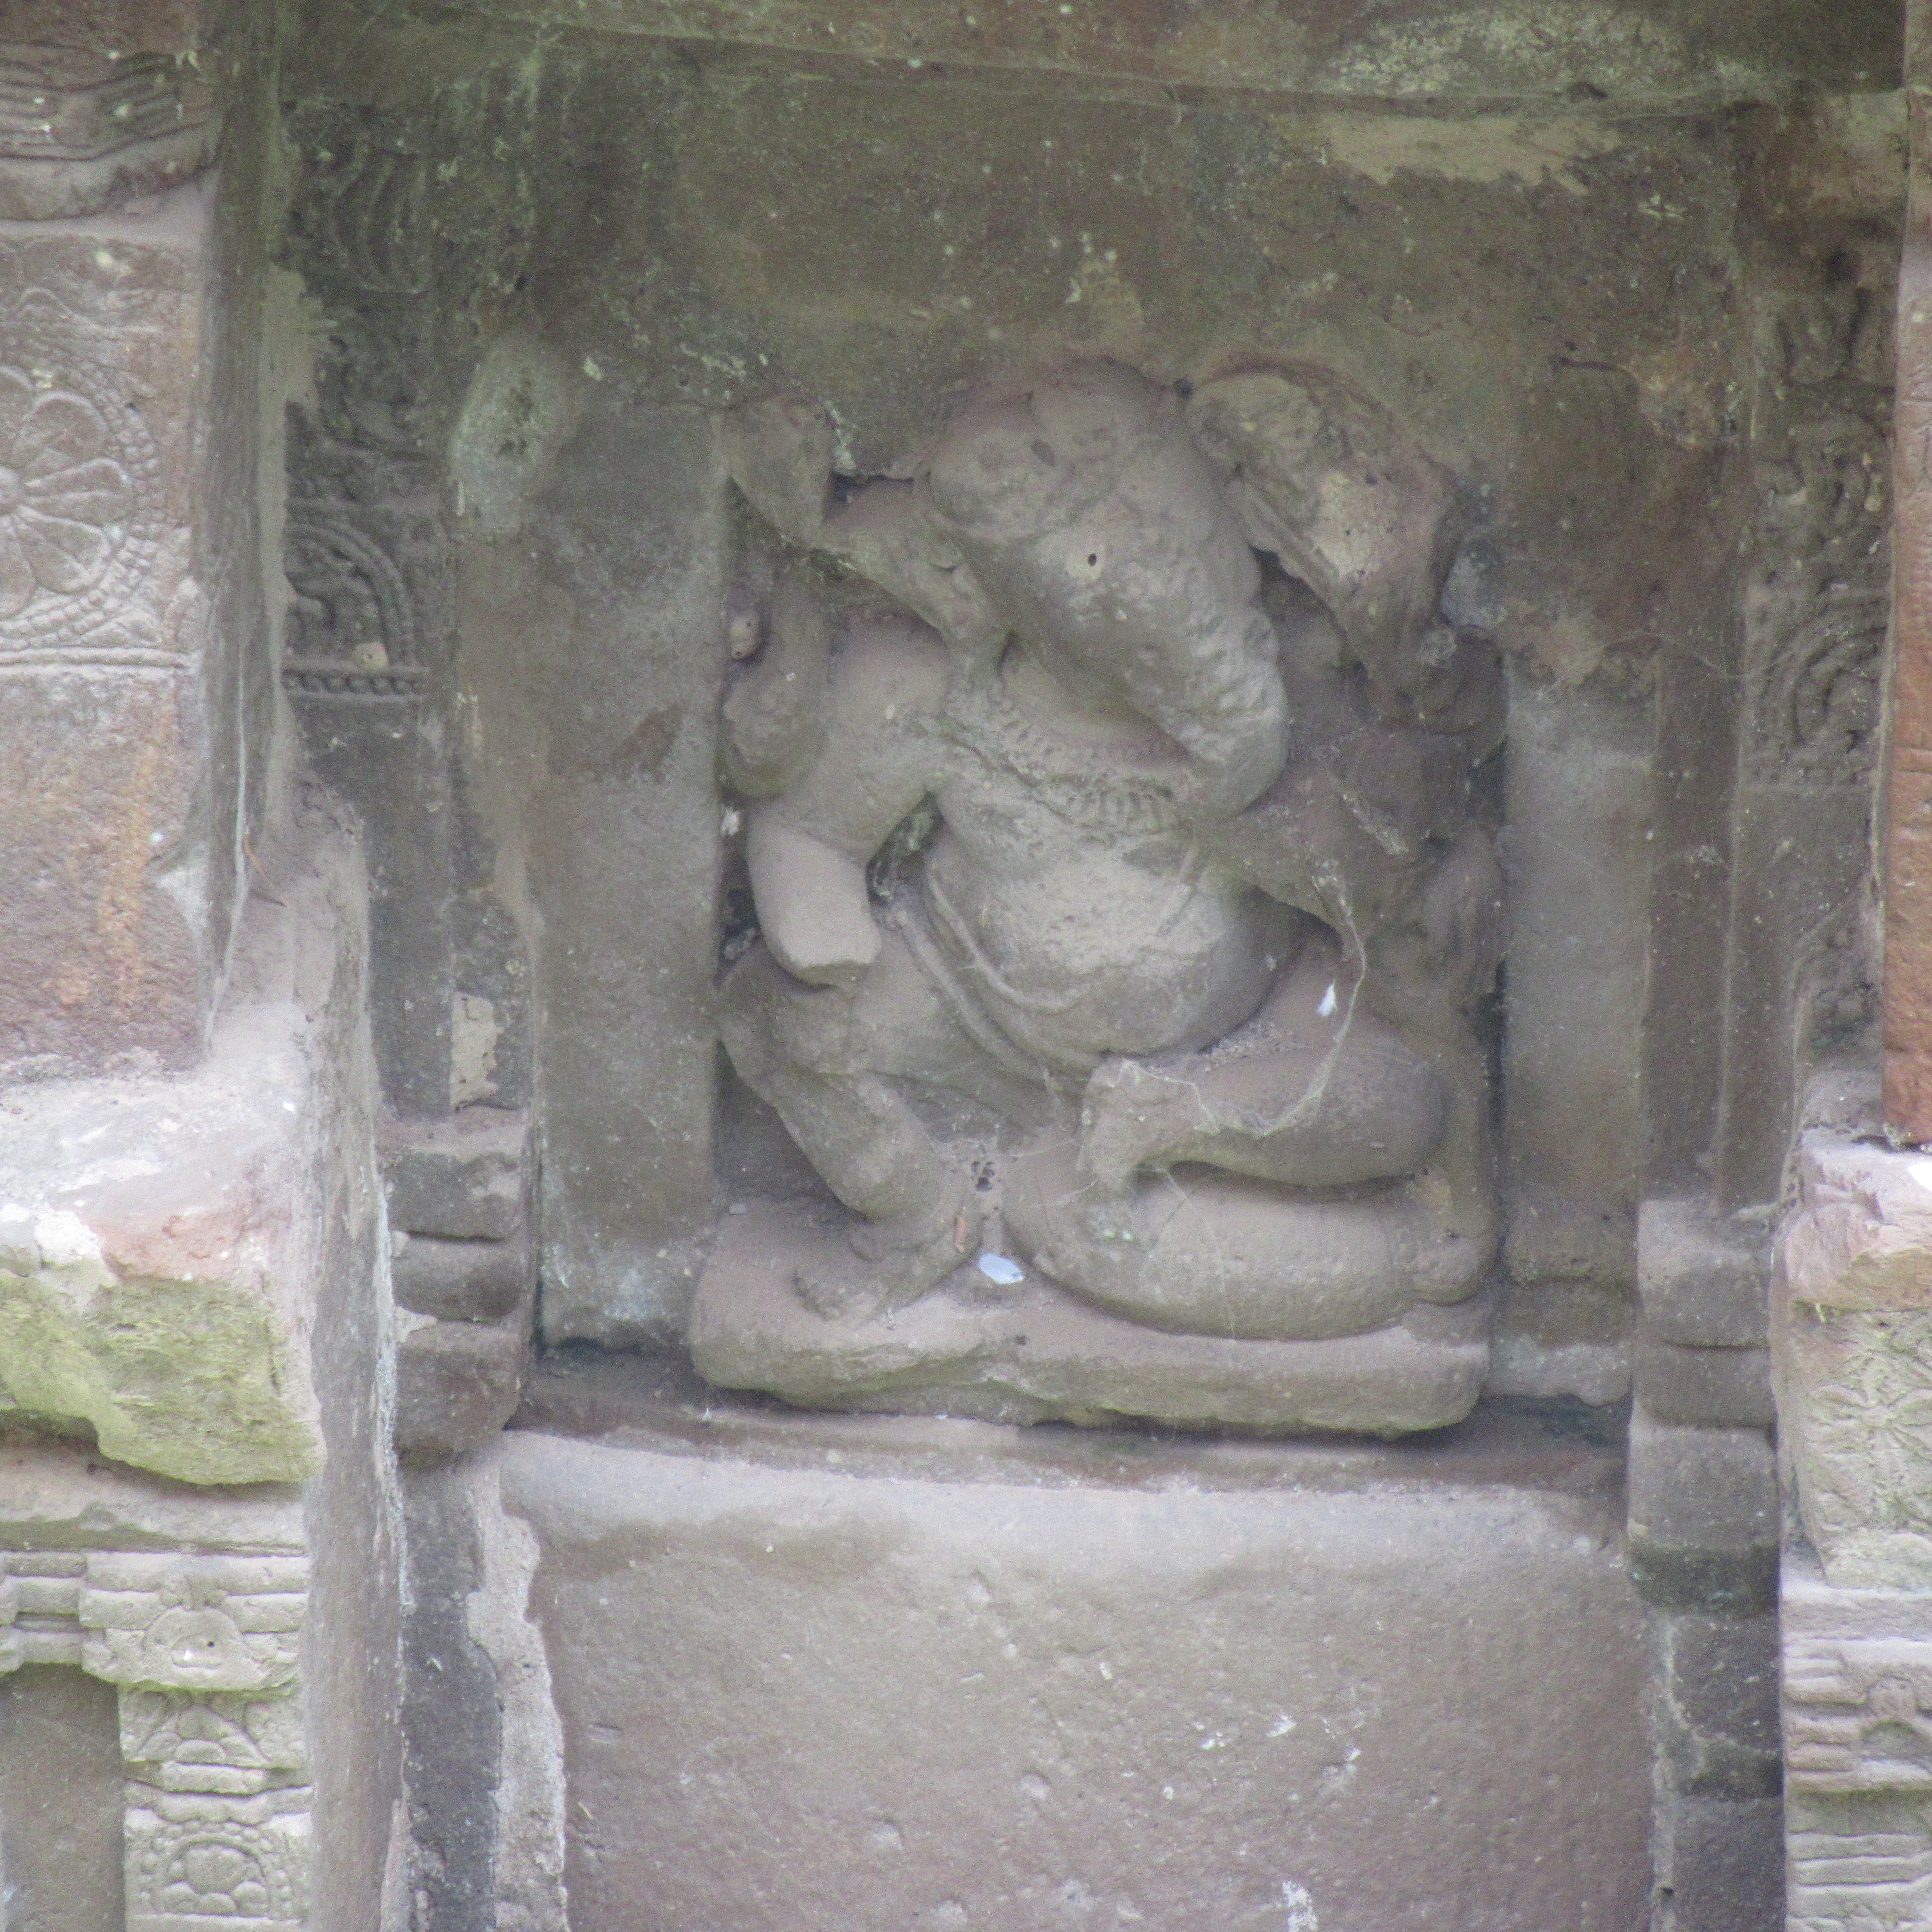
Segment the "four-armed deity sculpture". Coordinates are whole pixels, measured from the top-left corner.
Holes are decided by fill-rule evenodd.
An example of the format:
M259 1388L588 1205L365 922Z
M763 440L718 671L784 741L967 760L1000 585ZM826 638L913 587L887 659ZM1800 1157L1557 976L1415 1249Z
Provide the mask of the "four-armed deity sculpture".
M1454 548L1452 483L1378 407L1324 371L1298 365L1232 374L1182 395L1117 364L1091 362L994 386L958 413L903 476L838 476L824 412L788 398L747 405L728 424L732 476L769 532L730 613L742 670L724 707L725 779L742 800L759 937L729 968L719 997L726 1049L852 1216L772 1203L728 1221L698 1292L692 1346L712 1378L814 1401L1000 1414L1159 1414L1182 1420L1400 1429L1450 1420L1474 1400L1484 1347L1479 1294L1494 1252L1486 1055L1472 1022L1498 958L1501 893L1472 777L1497 741L1494 655L1438 610Z

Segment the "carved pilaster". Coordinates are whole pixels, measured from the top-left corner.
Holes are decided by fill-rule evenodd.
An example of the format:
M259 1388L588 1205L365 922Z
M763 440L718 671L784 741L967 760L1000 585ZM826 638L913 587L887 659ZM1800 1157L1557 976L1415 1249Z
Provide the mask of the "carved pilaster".
M120 1741L127 1777L124 1846L128 1932L293 1932L307 1922L310 1807L308 1741L298 1674L300 1628L307 1600L308 1560L295 1554L217 1554L92 1550L0 1552L0 1672L34 1663L71 1664L118 1687Z

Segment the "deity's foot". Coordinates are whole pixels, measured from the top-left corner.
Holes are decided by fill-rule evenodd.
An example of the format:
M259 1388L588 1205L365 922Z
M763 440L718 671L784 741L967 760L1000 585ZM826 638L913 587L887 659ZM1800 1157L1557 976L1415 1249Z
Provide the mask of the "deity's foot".
M1367 1333L1396 1322L1420 1302L1453 1303L1475 1292L1492 1256L1492 1243L1457 1232L1442 1202L1447 1190L1427 1178L1316 1197L1202 1167L1143 1177L1119 1194L1098 1189L1083 1176L1070 1141L1045 1146L1015 1164L1005 1200L1006 1224L1021 1252L1069 1291L1121 1316L1172 1331L1258 1340L1317 1340Z
M948 1212L907 1223L862 1222L850 1231L849 1261L803 1264L794 1271L794 1285L800 1299L819 1315L832 1320L865 1320L914 1302L959 1265L970 1251L978 1232L980 1216L968 1202L948 1204Z

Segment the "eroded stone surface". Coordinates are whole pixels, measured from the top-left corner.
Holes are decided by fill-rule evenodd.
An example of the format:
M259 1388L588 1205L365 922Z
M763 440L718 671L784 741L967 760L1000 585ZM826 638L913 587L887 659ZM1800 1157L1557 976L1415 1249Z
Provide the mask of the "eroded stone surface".
M1773 1289L1774 1346L1783 1433L1806 1529L1833 1584L1922 1588L1932 1582L1932 1265L1925 1244L1932 1233L1932 1166L1926 1156L1819 1132L1806 1136L1801 1150L1799 1204L1783 1234Z
M143 8L148 38L173 40L171 48L141 47L125 27L106 44L92 37L107 24L98 16L40 22L42 31L52 27L54 44L40 38L16 13L9 13L8 38L0 44L0 220L40 219L92 214L128 200L178 186L198 172L208 140L209 91L193 55L197 51L193 20L154 21L166 8Z
M1323 365L1296 362L1172 387L1108 358L989 375L904 476L841 472L834 418L808 397L758 398L726 419L730 475L764 527L746 532L727 608L737 669L723 704L722 751L758 929L742 934L716 1000L724 1049L855 1219L843 1253L796 1217L763 1216L765 1245L799 1234L784 1280L828 1332L799 1346L824 1358L853 1328L912 1306L973 1255L989 1282L1036 1279L1064 1406L1215 1419L1208 1376L1161 1400L1137 1389L1132 1328L1211 1340L1237 1378L1241 1342L1287 1344L1256 1376L1280 1383L1280 1419L1346 1411L1357 1425L1395 1430L1447 1418L1439 1388L1406 1387L1401 1322L1474 1296L1496 1247L1484 1057L1470 1020L1496 973L1503 889L1470 776L1501 731L1501 689L1492 639L1441 612L1456 549L1454 481L1387 408ZM715 1360L773 1270L728 1235L708 1261L695 1314ZM1117 1318L1084 1382L1072 1342L1095 1310ZM732 1376L782 1345L783 1327L764 1318ZM1078 1304L1054 1321L1054 1289Z
M310 834L302 852L318 868L291 866L286 894L257 901L242 970L208 1058L191 1074L137 1082L46 1082L20 1090L0 1120L0 1168L7 1175L6 1250L0 1270L0 1379L21 1408L90 1425L106 1454L135 1466L198 1482L292 1481L314 1472L323 1451L311 1334L332 1296L354 1299L353 1281L327 1278L337 1228L370 1217L375 1204L356 1180L372 1158L352 1099L362 935L353 849Z
M1280 1927L1297 1911L1343 1932L1438 1924L1624 1928L1646 1896L1648 1772L1638 1711L1642 1639L1620 1555L1611 1456L1532 1435L1440 1454L1199 1446L926 1423L743 1417L728 1431L706 1426L696 1406L674 1416L635 1414L620 1444L513 1431L485 1454L542 1552L532 1590L563 1726L572 1915L616 1932L666 1922L758 1929L846 1923L858 1898L869 1922L1022 1930L1073 1912L1200 1932Z
M433 1319L410 1328L399 1341L397 1358L397 1403L394 1438L398 1451L420 1456L456 1454L476 1447L500 1430L517 1408L530 1352L529 1321L520 1313L499 1323Z
M972 1267L910 1308L860 1321L828 1322L799 1299L793 1276L802 1256L834 1269L845 1254L843 1235L795 1210L758 1202L727 1220L692 1318L688 1342L698 1371L722 1388L768 1390L802 1406L919 1411L1026 1422L1052 1417L1085 1422L1137 1417L1181 1424L1221 1423L1276 1432L1310 1429L1390 1432L1438 1427L1465 1416L1480 1394L1488 1363L1487 1306L1482 1300L1419 1311L1406 1321L1364 1334L1320 1342L1260 1341L1162 1332L1083 1304L1034 1274L1001 1289Z
M1630 1425L1629 1528L1633 1574L1647 1600L1660 1605L1741 1613L1768 1608L1774 1598L1780 1524L1776 1466L1767 1434L1762 1428L1688 1427L1663 1422L1638 1409Z
M1932 1894L1932 1597L1887 1588L1838 1587L1829 1582L1808 1552L1787 1551L1783 1582L1784 1717L1792 1923L1810 1932L1834 1932L1868 1923L1910 1924L1923 1918Z
M1892 14L1868 3L1846 20L1810 4L1743 19L1710 0L1681 0L1639 9L1602 5L1551 16L1522 5L1474 6L1448 0L1388 14L1367 4L1286 9L1262 20L1231 5L1203 7L1180 20L1136 10L1063 16L959 14L924 0L882 0L831 18L794 0L606 0L564 8L550 0L469 0L464 10L482 20L754 44L901 62L1007 65L1166 83L1335 95L1611 98L1683 107L1738 98L1775 98L1808 85L1876 88L1895 84L1898 47Z
M72 1668L44 1665L0 1676L0 1880L17 1922L46 1932L125 1932L124 1898L122 1878L122 1766L113 1691Z

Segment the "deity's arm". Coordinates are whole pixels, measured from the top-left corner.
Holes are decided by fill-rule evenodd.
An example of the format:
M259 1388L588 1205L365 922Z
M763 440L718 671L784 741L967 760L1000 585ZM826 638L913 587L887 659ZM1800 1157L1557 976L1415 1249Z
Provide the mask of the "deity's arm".
M1388 921L1413 893L1425 866L1419 842L1378 838L1345 779L1327 760L1306 756L1292 761L1266 792L1238 814L1204 825L1196 836L1207 854L1243 880L1279 902L1313 915L1333 928L1359 966L1370 936Z
M1300 754L1252 806L1201 832L1203 848L1258 891L1328 922L1359 961L1376 935L1417 916L1427 880L1471 817L1468 745L1460 738L1357 719L1332 730Z
M748 862L762 933L775 958L793 976L813 984L847 983L860 976L877 954L880 939L870 908L866 867L890 833L932 788L938 777L940 748L934 727L950 670L944 645L928 629L910 622L871 623L854 629L830 664L816 754L782 792L753 803L748 814Z

